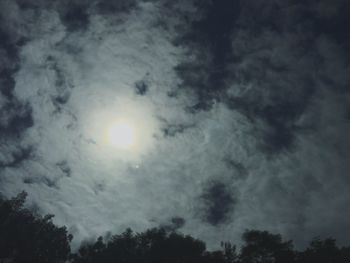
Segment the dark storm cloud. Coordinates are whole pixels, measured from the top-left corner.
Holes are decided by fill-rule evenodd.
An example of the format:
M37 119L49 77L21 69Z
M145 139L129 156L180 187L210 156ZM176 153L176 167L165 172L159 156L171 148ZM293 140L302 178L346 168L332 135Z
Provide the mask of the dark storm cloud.
M204 215L204 220L209 223L215 226L225 223L229 220L233 212L236 201L233 195L232 191L224 182L218 181L210 181L206 187L205 186L204 191L201 196L201 200L204 205L203 211Z

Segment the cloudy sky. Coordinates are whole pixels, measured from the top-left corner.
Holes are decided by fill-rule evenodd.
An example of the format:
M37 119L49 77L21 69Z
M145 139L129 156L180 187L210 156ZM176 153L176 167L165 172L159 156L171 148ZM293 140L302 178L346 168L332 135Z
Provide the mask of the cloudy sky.
M58 225L66 225L74 237L73 246L86 239L110 232L118 233L129 227L137 231L160 226L190 234L207 242L209 248L216 248L222 239L237 242L244 229L259 229L279 233L296 241L297 246L302 246L314 236L334 236L342 244L349 244L350 218L350 34L348 29L350 2L346 0L243 0L180 0L63 0L59 1L31 0L1 0L0 9L0 192L9 198L24 190L29 193L27 205L41 214L52 213Z

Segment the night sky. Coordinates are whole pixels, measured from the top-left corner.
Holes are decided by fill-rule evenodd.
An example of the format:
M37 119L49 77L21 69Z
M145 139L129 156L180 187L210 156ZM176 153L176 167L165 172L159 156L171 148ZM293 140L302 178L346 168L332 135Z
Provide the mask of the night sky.
M93 239L102 234L118 233L130 227L137 232L156 226L179 231L204 240L210 248L217 248L222 240L238 242L244 229L267 230L295 240L296 246L303 247L313 236L333 237L346 246L350 241L350 195L350 0L124 0L0 0L0 193L9 198L24 190L28 193L27 206L40 214L55 214L55 224L65 225L74 236L73 248L83 240Z

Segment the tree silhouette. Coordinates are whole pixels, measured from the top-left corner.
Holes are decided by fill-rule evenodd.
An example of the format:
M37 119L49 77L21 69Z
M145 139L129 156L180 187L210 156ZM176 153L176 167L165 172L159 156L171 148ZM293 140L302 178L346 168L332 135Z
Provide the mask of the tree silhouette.
M68 235L65 227L58 227L53 224L52 219L53 215L47 215L43 217L35 216L30 210L23 208L27 194L23 192L14 198L9 200L0 199L0 261L4 262L9 261L15 263L57 263L64 262L68 259L70 252L70 248L69 244L73 236Z
M24 207L27 193L23 192L8 201L0 197L0 263L116 263L243 263L350 263L350 247L338 248L335 239L329 238L323 240L318 238L314 239L304 251L294 251L292 241L283 241L281 235L257 230L247 230L242 234L243 244L240 249L228 242L221 242L221 250L207 252L205 243L188 235L184 235L168 228L158 228L150 229L140 233L136 233L129 229L118 235L114 235L109 238L100 237L93 243L82 243L79 249L74 253L70 254L70 242L73 236L68 234L66 228L55 226L52 221L53 215L39 216Z
M223 252L224 258L226 263L237 263L239 259L236 249L236 246L231 244L230 242L221 242L221 247L223 248Z
M303 263L328 263L339 262L341 263L350 262L350 252L349 248L345 248L339 249L336 245L336 239L328 238L323 240L316 238L310 242L309 247L304 251L299 253L298 262Z
M278 234L272 234L266 231L250 230L252 231L246 231L243 235L243 239L245 242L241 250L240 257L240 262L245 263L285 263L294 262L295 258L295 253L293 249L292 241L283 242L281 236Z
M189 236L185 236L174 232L169 233L162 229L151 229L144 232L135 234L131 229L128 229L120 235L113 236L110 240L105 243L101 237L92 245L85 245L80 248L78 252L73 258L73 263L84 263L97 262L106 263L115 262L136 263L149 262L156 263L167 262L171 263L184 262L199 262L205 251L205 245L204 243Z

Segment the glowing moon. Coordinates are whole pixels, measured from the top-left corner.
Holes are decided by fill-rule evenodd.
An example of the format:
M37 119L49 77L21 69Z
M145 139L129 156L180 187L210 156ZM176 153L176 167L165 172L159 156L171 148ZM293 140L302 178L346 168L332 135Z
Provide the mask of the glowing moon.
M111 145L116 147L120 149L126 150L131 149L134 145L135 147L136 139L136 132L135 128L132 124L125 121L119 121L114 123L109 127L108 132L108 141Z
M118 163L118 161L134 163L139 164L149 156L148 153L157 146L156 136L159 130L158 121L156 117L155 111L153 103L143 98L129 98L121 96L117 98L113 98L113 96L108 96L112 98L91 107L92 111L88 111L83 114L86 119L81 121L84 132L85 141L92 141L95 143L83 143L86 147L84 150L92 160L104 162L105 165L113 165Z

